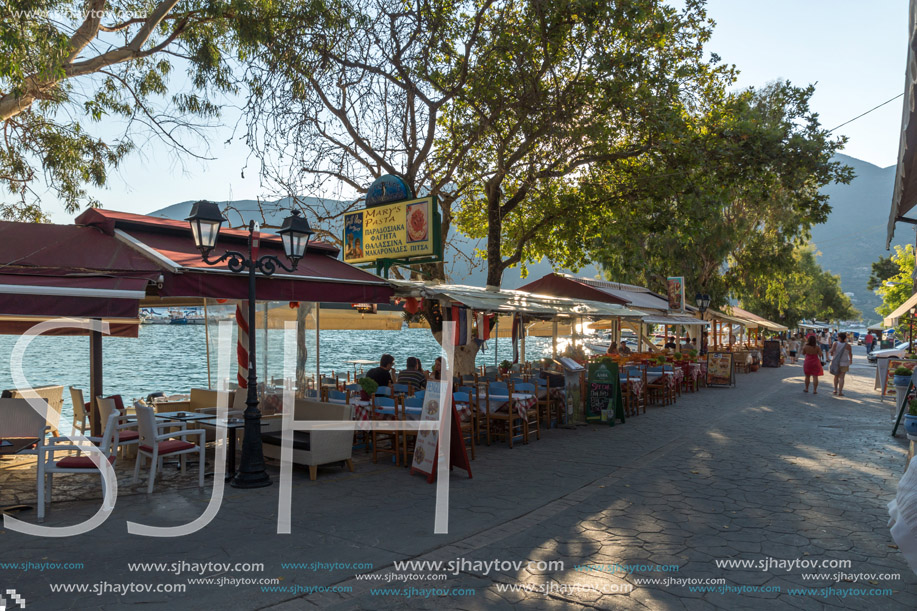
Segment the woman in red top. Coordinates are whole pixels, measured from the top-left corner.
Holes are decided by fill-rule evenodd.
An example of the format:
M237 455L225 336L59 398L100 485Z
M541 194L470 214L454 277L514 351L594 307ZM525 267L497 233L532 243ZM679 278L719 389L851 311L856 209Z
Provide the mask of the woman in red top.
M818 377L824 375L824 372L821 364L822 356L822 351L818 344L814 334L808 337L806 344L802 350L804 356L803 371L805 375L805 387L804 392L808 392L810 381L810 377L814 383L813 394L817 394L818 381Z

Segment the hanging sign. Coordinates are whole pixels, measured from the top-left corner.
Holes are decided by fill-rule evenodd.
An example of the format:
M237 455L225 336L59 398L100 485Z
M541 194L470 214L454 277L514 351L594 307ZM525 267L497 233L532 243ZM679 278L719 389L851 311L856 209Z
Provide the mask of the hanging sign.
M343 260L348 263L374 262L381 259L400 260L435 257L442 259L442 246L440 236L440 215L435 196L376 206L345 215Z
M685 308L685 300L684 277L667 277L668 306L669 310L684 312Z
M359 303L352 303L351 307L357 311L362 314L377 314L377 304Z

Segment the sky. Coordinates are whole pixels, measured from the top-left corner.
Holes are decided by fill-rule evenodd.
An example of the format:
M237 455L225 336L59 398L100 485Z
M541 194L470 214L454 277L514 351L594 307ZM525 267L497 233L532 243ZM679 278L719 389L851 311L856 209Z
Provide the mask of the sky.
M707 49L740 69L738 87L761 86L777 79L786 79L799 86L815 84L817 89L811 101L811 108L819 114L822 125L831 129L903 92L906 57L908 0L877 0L867 3L844 0L772 0L760 3L737 0L707 0L708 14L717 24ZM179 160L161 144L151 141L134 154L112 175L107 188L92 192L106 208L146 214L180 201L199 200L253 199L266 194L259 183L257 161L247 159L248 151L241 137L245 131L226 127L208 131L210 162L193 159ZM885 167L896 164L902 104L900 98L834 132L850 139L842 153ZM56 223L69 223L73 219L49 194L42 205ZM224 120L230 127L236 115L229 113Z

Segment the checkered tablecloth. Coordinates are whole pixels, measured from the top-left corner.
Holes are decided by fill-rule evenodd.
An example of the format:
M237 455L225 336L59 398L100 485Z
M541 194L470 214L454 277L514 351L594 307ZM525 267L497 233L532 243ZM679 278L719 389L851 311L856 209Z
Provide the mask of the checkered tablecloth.
M354 401L352 403L354 410L353 415L353 419L359 421L367 421L372 419L372 407L370 402L364 401ZM405 416L407 420L420 420L422 412L422 408L413 408L409 407L404 409ZM471 411L470 405L466 404L456 404L457 411L462 419L466 421L470 419ZM391 408L377 408L377 413L380 414L383 420L395 420L394 410Z
M638 398L642 397L643 391L643 383L642 378L632 377L630 378L621 378L622 382L627 384L630 390L631 394Z
M490 401L488 408L490 413L507 410L511 401L518 415L522 418L526 418L526 411L536 405L537 399L536 395L525 393L513 393L511 398L506 395L490 395ZM481 398L486 400L486 396Z

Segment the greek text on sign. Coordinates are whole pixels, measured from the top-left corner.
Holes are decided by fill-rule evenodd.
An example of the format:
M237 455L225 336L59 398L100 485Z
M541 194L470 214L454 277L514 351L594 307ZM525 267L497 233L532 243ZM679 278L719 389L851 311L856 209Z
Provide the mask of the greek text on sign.
M370 262L379 259L402 259L436 254L437 248L434 233L434 223L438 221L435 199L430 197L369 208L345 215L344 250L344 261L350 263Z

